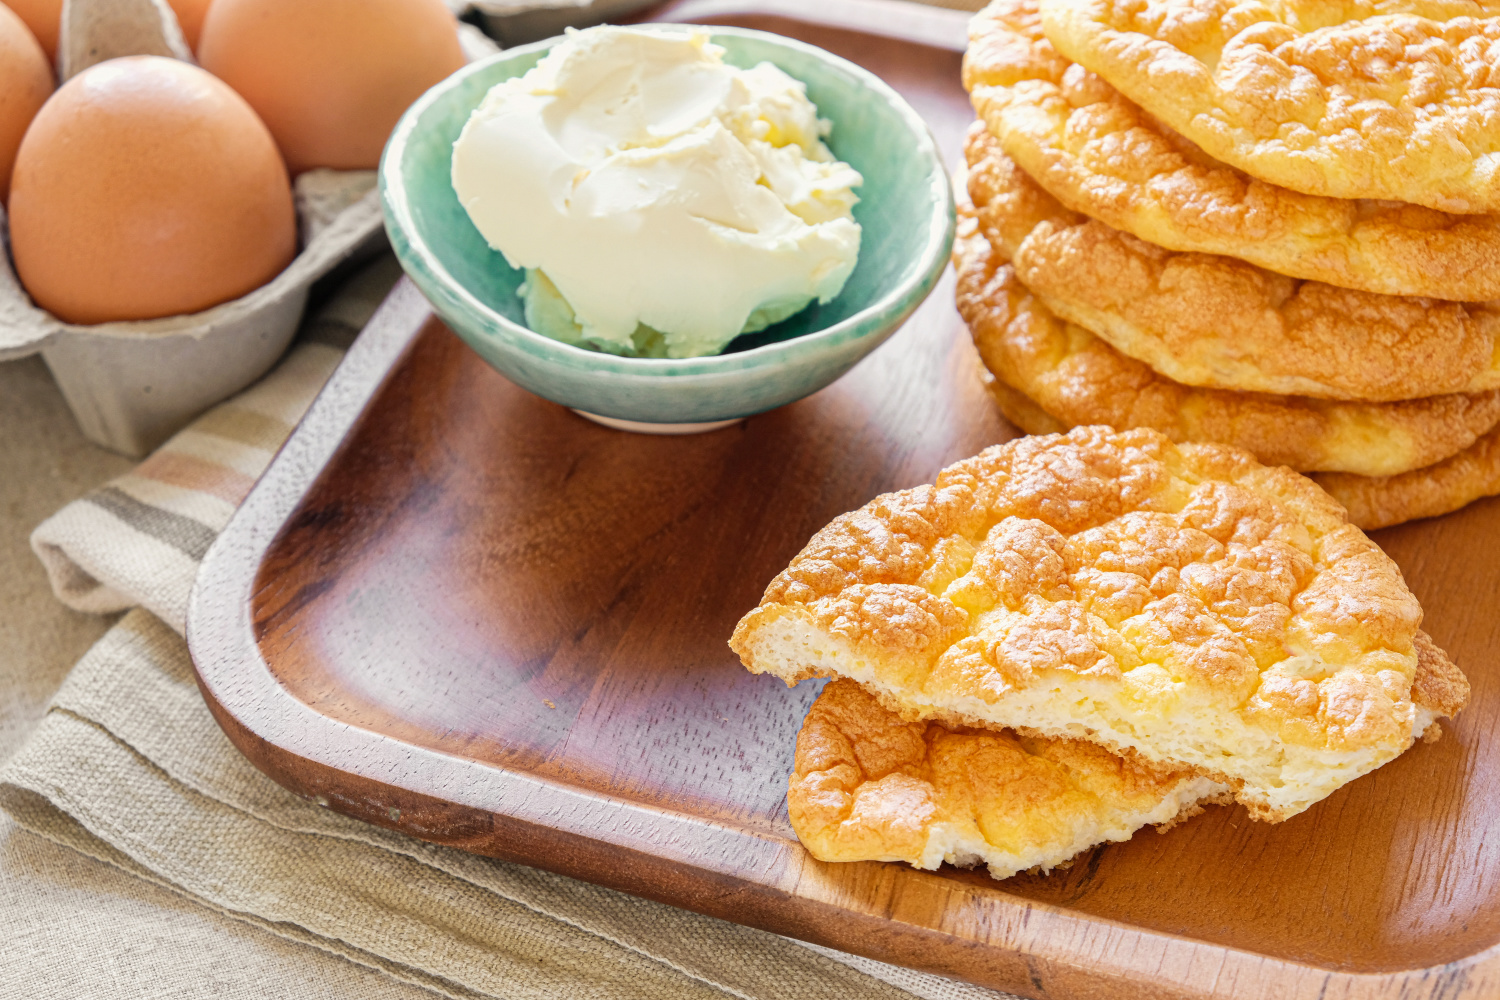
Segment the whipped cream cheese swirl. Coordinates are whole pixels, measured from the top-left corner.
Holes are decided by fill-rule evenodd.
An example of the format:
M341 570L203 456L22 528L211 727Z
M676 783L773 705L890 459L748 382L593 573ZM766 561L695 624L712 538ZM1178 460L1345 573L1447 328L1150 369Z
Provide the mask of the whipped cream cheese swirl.
M822 140L829 130L799 82L768 62L746 70L727 65L706 32L602 27L573 32L528 73L495 86L472 115L454 147L451 183L479 232L514 267L527 268L527 322L541 334L614 353L682 358L717 353L733 339L837 296L855 265L862 231L851 215L860 173L834 157Z

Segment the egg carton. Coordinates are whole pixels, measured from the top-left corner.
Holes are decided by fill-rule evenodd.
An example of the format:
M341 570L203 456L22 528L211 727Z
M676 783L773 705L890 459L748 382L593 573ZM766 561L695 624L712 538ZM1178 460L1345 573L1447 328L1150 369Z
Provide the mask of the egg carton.
M280 359L297 330L313 284L343 262L371 256L386 246L375 171L312 170L297 177L294 186L300 252L276 278L242 297L198 313L151 320L72 325L35 306L15 275L4 211L0 217L0 361L40 353L86 438L128 456L143 456L206 409L255 381ZM64 0L58 58L59 77L63 80L104 59L135 54L164 55L192 61L174 14L163 0ZM476 31L463 25L464 50L471 60L497 50Z
M374 253L385 245L374 171L347 172L317 171L299 176L296 189L300 229L311 234L291 265L270 282L240 298L198 313L151 320L80 325L68 324L34 305L15 276L9 253L8 228L0 211L0 235L7 251L0 260L0 361L40 353L86 438L106 448L136 457L147 453L203 411L255 381L278 360L297 331L312 283L346 259Z

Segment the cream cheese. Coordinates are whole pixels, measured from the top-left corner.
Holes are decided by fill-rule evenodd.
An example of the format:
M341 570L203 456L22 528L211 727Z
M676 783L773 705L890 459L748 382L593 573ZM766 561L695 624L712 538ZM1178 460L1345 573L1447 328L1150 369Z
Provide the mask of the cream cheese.
M726 64L705 30L666 31L605 26L573 32L526 75L496 85L474 112L454 146L451 183L478 231L513 267L527 268L527 321L539 332L614 353L682 357L719 353L730 340L837 296L855 265L861 230L851 215L860 173L836 159L821 140L829 132L801 83L767 62L745 71Z

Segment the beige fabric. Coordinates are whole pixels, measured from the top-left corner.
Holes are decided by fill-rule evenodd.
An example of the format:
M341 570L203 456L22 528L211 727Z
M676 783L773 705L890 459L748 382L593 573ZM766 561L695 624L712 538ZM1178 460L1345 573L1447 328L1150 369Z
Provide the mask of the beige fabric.
M195 691L185 644L177 633L197 561L337 361L337 342L364 321L394 274L387 264L364 274L313 321L283 365L248 392L211 411L136 468L68 505L38 528L31 539L59 598L83 610L111 610L142 604L124 617L77 665L28 740L0 771L0 805L28 830L255 927L449 997L580 997L996 997L988 991L819 949L549 874L440 848L338 816L288 794L254 769L230 747Z
M109 620L62 609L48 592L46 577L27 546L28 529L77 495L81 487L127 471L132 461L90 444L81 436L40 357L0 364L0 760L16 747L44 713L49 699L68 669L111 624Z
M0 995L38 1000L57 998L211 997L226 1000L433 1000L433 993L215 913L175 893L14 826L7 818L0 821Z
M142 996L188 998L210 995L220 1000L430 1000L435 994L218 914L183 897L28 832L0 813L0 994L37 1000ZM27 544L30 528L71 498L130 467L131 461L92 445L79 432L40 357L0 364L0 761L26 740L69 670L117 617L81 614L58 603L50 593L46 576Z

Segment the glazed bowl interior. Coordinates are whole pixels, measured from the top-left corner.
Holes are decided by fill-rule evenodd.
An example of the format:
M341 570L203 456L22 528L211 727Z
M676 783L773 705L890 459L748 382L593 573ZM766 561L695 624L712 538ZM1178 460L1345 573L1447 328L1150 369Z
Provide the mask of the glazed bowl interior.
M494 85L529 71L561 38L509 50L465 68L424 95L405 115L387 146L380 177L390 238L404 267L451 327L495 367L528 389L563 404L618 418L649 421L699 421L741 416L783 404L826 385L889 335L928 293L946 262L953 235L952 195L941 159L924 124L904 101L873 75L820 49L768 33L732 28L708 28L730 64L746 68L767 60L806 84L809 97L833 124L827 145L865 177L853 215L863 228L858 262L840 295L757 333L736 338L722 355L678 360L622 358L564 344L528 330L518 290L525 276L488 245L456 198L450 179L452 147L472 111Z

